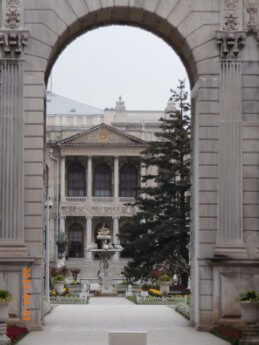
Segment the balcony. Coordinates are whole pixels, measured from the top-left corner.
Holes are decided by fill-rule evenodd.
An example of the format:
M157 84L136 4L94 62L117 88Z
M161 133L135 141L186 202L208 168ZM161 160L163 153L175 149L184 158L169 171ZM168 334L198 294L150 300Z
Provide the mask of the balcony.
M119 197L118 199L113 197L91 197L89 201L93 204L101 204L105 203L106 204L121 203L125 204L129 203L133 203L135 202L135 198L133 197ZM65 198L65 202L68 203L86 203L88 202L88 198L84 196L85 197L79 196L66 196Z

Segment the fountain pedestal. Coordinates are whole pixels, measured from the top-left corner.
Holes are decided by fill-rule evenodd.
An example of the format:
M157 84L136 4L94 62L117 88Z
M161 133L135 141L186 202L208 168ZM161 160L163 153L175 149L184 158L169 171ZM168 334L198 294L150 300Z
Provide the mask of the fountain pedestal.
M97 244L91 245L87 250L91 252L96 254L100 259L99 269L97 275L99 280L99 284L100 288L98 292L98 296L112 296L117 295L116 289L114 288L112 283L113 279L110 268L110 263L111 265L113 255L122 251L123 248L118 244L112 244L111 239L110 230L103 226L98 232L97 238L101 243L101 248L97 248Z

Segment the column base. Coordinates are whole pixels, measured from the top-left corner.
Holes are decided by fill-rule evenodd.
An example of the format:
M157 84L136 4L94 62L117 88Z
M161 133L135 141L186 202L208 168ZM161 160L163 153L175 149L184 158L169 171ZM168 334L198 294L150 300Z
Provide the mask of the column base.
M4 243L1 243L0 248L0 257L6 257L4 258L15 257L27 257L28 255L28 249L25 243L15 243L8 242Z
M233 258L242 259L248 258L248 255L247 250L244 245L245 244L239 244L235 245L229 244L217 244L214 251L214 256L217 257Z

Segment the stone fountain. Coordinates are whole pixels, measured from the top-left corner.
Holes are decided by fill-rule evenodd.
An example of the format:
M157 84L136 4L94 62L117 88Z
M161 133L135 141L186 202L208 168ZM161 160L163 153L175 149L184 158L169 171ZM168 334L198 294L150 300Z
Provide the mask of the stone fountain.
M105 227L104 223L102 227L98 232L97 239L101 244L99 249L96 243L90 245L88 249L91 253L97 254L100 259L99 269L97 275L99 282L100 289L97 294L103 296L117 295L116 290L113 286L112 282L113 278L111 274L110 267L113 255L122 251L124 249L118 244L111 244L111 237L109 228Z

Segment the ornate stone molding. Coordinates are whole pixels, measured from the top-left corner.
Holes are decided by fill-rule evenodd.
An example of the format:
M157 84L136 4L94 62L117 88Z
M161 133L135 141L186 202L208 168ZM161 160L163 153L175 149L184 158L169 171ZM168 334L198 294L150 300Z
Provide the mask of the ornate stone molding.
M20 28L21 24L21 0L6 0L5 17L5 26L8 28L12 29L16 29Z
M120 205L97 205L99 206L91 205L86 205L80 206L82 205L73 206L66 204L62 204L60 208L60 213L62 217L66 216L73 217L71 216L80 217L99 217L105 216L116 217L120 217L125 216L125 217L134 215L136 213L136 209L133 207L126 206Z
M259 10L259 1L257 0L245 0L245 25L246 29L250 32L259 32L259 20L258 16Z
M234 32L218 31L216 34L217 43L220 49L220 58L223 60L237 60L241 51L242 48L244 47L245 43L246 36L244 32Z
M224 30L231 31L240 30L240 20L239 18L240 4L239 0L222 0L224 1L223 6L223 18L222 29Z
M22 57L24 52L24 48L27 44L29 35L29 31L1 31L0 34L0 53L1 53L0 57L3 58L18 58Z

